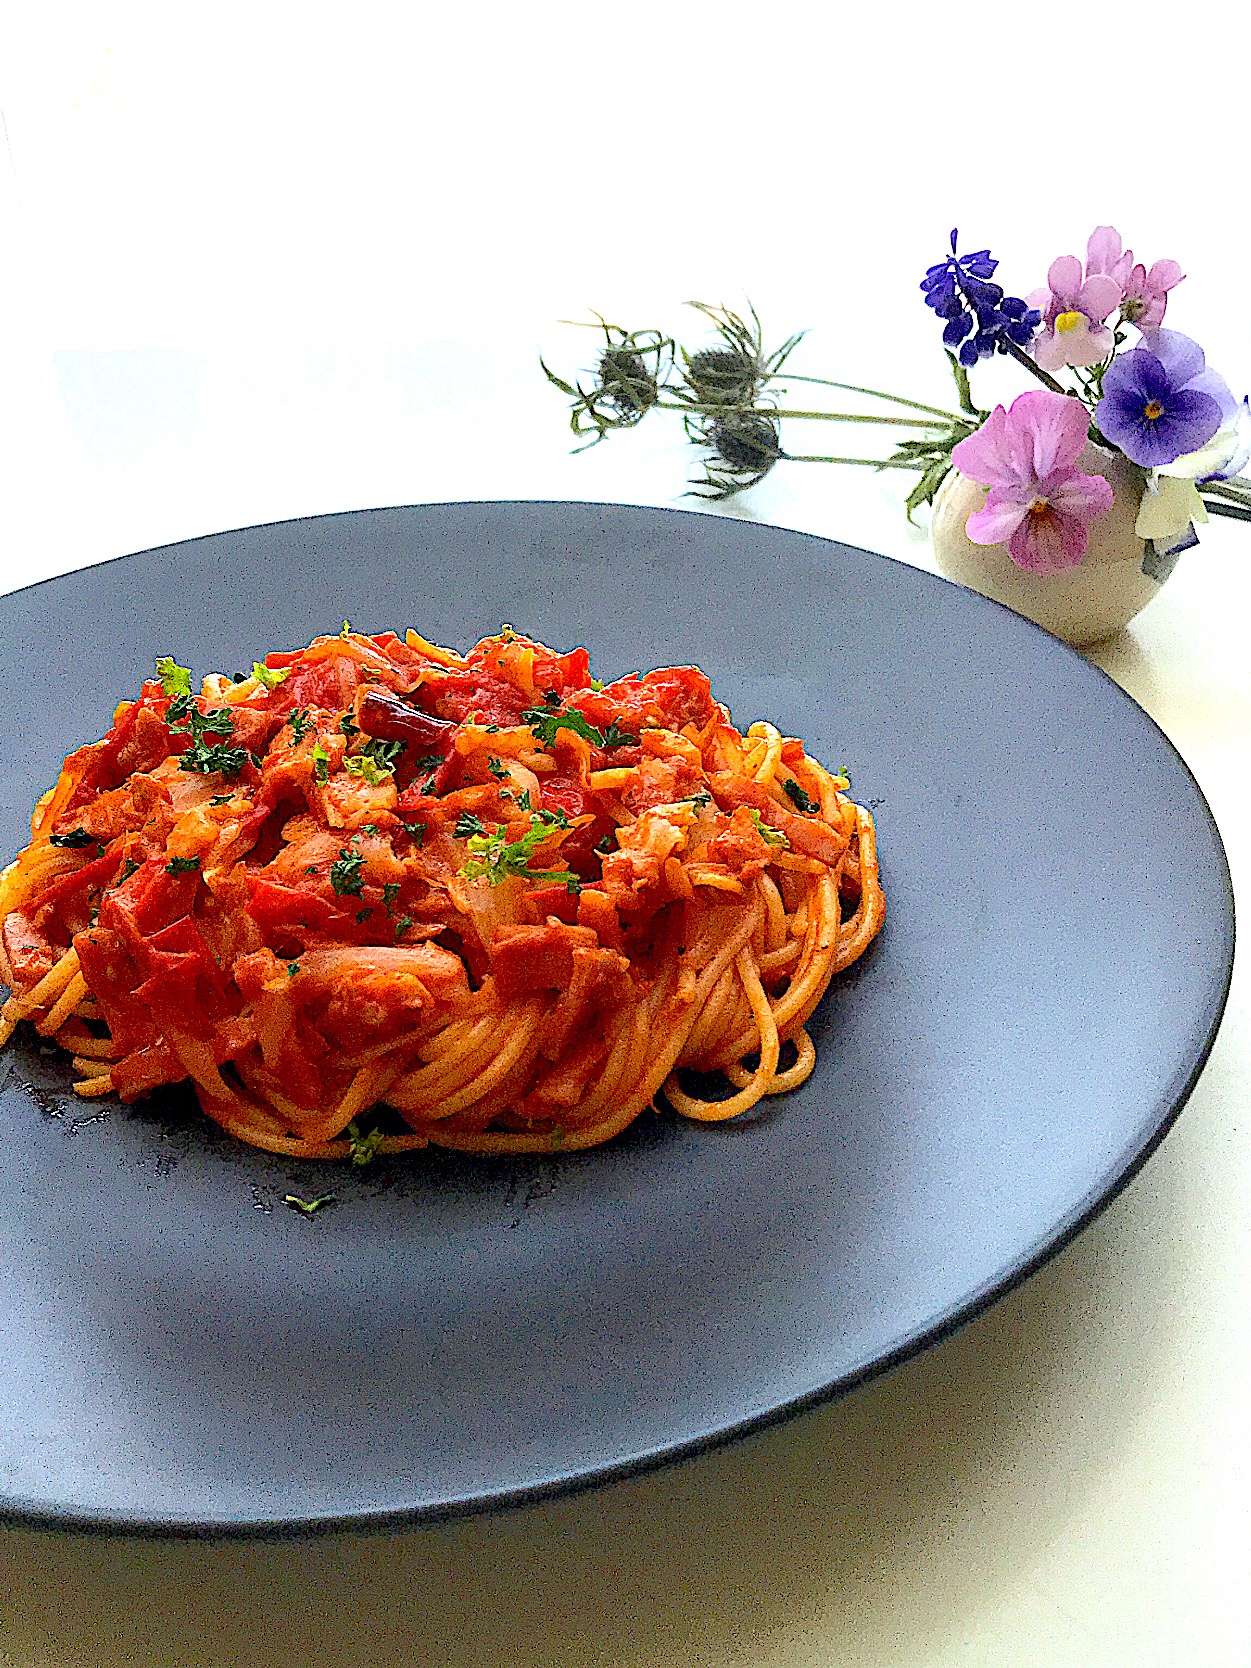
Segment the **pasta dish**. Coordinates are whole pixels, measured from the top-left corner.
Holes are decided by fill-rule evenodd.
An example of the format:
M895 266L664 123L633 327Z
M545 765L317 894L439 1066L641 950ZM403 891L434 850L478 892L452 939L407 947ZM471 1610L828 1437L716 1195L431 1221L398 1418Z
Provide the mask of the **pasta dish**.
M663 668L600 685L582 648L560 654L506 627L462 656L415 634L366 636L345 627L297 652L270 654L247 675L208 675L196 693L188 670L163 657L136 699L120 703L107 736L72 753L33 813L30 842L0 879L0 972L12 991L0 1020L0 1044L25 1020L72 1055L77 1094L133 1100L160 1086L190 1080L204 1112L235 1137L281 1155L354 1158L433 1145L486 1154L585 1148L613 1138L660 1096L688 1119L727 1120L807 1079L816 1058L805 1025L833 976L865 951L885 918L871 814L848 798L848 784L765 721L738 732L697 667ZM697 1092L685 1072L722 1073L730 1093Z

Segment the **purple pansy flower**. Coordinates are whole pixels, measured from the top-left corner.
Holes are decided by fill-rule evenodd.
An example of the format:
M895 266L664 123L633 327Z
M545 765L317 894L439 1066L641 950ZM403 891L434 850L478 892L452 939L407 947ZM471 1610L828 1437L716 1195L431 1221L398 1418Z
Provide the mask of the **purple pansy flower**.
M989 488L984 507L968 516L965 529L971 542L988 546L1007 542L1009 555L1020 567L1050 575L1078 565L1087 549L1089 522L1112 508L1113 488L1103 476L1080 473L1076 467L1088 441L1089 415L1080 400L1040 389L1020 395L1008 410L998 405L979 430L952 449L952 462L965 476Z
M1205 445L1237 412L1237 403L1221 377L1206 368L1204 355L1197 343L1177 332L1160 329L1143 332L1143 345L1117 357L1107 370L1103 383L1103 397L1095 410L1095 420L1100 430L1134 462L1149 468L1165 466Z

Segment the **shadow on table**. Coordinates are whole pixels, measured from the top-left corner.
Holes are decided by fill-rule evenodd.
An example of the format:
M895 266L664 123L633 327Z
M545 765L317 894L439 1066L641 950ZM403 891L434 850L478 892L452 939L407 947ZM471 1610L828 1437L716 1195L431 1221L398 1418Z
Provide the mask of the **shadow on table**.
M1029 1583L1032 1555L1095 1499L1142 1412L1160 1397L1173 1371L1171 1321L1187 1278L1184 1231L1198 1167L1187 1158L1189 1124L1202 1116L1205 1082L1182 1126L1125 1196L1041 1274L942 1345L843 1400L708 1456L594 1492L507 1514L427 1529L290 1542L180 1543L11 1531L1 1538L8 1596L0 1626L0 1662L34 1668L151 1664L155 1668L298 1668L592 1664L716 1664L806 1661L819 1640L862 1668L929 1663L990 1593L1013 1594Z

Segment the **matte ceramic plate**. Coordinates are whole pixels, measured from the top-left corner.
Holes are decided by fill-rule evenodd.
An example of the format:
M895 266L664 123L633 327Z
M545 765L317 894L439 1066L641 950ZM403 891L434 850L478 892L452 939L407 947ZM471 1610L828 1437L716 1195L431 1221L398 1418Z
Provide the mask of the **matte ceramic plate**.
M69 748L98 735L162 652L201 672L232 669L340 626L405 628L463 647L508 621L558 647L587 644L600 677L665 663L700 662L740 725L766 715L831 765L845 764L878 820L889 919L880 941L830 992L812 1024L819 1066L807 1086L738 1124L711 1127L648 1114L605 1149L515 1163L417 1154L361 1171L284 1161L232 1143L178 1090L132 1108L76 1100L64 1062L24 1036L1 1061L3 1338L0 1354L0 1509L17 1519L142 1530L239 1533L430 1517L519 1501L689 1453L841 1391L944 1334L1037 1267L1125 1183L1179 1111L1210 1049L1228 986L1233 940L1231 888L1220 839L1198 787L1166 738L1115 685L1058 642L978 596L876 555L802 535L705 515L587 505L500 503L389 509L247 529L134 556L1 598L0 849L21 845L30 808ZM339 1202L307 1220L281 1205L282 1194L331 1190Z

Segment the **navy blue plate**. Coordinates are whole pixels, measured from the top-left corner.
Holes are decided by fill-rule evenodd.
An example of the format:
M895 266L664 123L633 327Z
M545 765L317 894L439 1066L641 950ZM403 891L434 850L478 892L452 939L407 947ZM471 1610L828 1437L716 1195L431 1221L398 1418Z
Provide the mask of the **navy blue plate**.
M464 647L506 621L559 647L587 644L598 674L698 661L741 725L765 715L851 777L877 816L889 915L883 937L827 997L812 1026L820 1063L807 1086L739 1125L703 1126L649 1113L606 1149L518 1163L418 1154L361 1171L277 1159L230 1142L177 1090L130 1109L75 1099L66 1063L25 1036L1 1060L4 1349L0 1350L0 1511L21 1521L162 1533L264 1532L423 1519L517 1502L682 1456L842 1391L944 1335L1035 1269L1118 1192L1184 1104L1213 1040L1228 987L1234 934L1228 866L1206 802L1169 741L1113 683L1051 637L971 593L876 555L803 535L704 515L595 505L487 503L380 510L247 529L133 556L1 598L0 851L22 844L30 808L68 750L99 733L163 652L196 670L232 669L340 626L400 628ZM306 1220L280 1201L330 1189L338 1202Z

